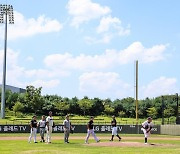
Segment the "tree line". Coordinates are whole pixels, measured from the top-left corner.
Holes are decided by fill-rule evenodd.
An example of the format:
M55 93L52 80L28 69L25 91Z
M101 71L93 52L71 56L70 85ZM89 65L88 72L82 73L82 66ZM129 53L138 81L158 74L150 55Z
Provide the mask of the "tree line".
M135 118L135 102L134 98L130 97L121 99L112 100L108 98L106 99L94 98L92 99L85 96L81 99L79 99L76 97L71 98L63 97L56 95L47 95L41 96L42 87L36 88L30 85L26 87L26 93L13 93L9 90L6 90L6 112L12 112L16 116L20 115L21 116L31 114L41 115L44 114L46 115L51 109L54 115L62 116L67 114L83 115L87 116L91 115L95 116L102 115L114 115L122 117ZM157 97L153 98L147 98L138 101L138 114L139 118L145 118L149 116L153 117L154 119L162 117L162 114L168 118L172 116L176 116L177 112L177 97L174 95L167 95L163 97L163 104L162 101L162 96Z

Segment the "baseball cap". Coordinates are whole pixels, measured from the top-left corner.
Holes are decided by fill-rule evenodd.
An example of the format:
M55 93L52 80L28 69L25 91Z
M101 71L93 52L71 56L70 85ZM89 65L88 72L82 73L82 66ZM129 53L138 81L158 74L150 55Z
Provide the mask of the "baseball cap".
M149 117L148 116L147 120L151 120L153 118Z
M66 118L70 116L68 115L65 116Z

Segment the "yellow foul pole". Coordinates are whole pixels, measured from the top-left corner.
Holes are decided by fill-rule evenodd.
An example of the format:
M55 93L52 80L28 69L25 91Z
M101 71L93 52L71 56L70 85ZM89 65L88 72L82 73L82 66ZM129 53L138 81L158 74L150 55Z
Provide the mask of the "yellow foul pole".
M136 124L138 124L138 59L136 62L136 102L135 100L136 104Z

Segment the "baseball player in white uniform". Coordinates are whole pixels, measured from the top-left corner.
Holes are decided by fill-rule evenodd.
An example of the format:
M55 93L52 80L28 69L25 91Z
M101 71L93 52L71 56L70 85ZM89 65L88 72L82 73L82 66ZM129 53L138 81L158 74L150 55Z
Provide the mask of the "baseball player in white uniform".
M40 134L41 138L40 142L45 142L44 135L45 133L46 121L45 115L43 115L42 118L38 123L38 125L40 129Z
M120 142L121 141L121 137L118 135L117 130L117 125L116 127L117 123L115 117L116 116L112 116L111 127L112 125L112 139L111 137L110 141L114 141L113 140L115 134L118 138Z
M150 135L150 132L153 126L152 119L151 117L148 117L146 121L143 123L142 122L142 126L141 130L143 131L145 138L145 144L147 144L147 140Z
M49 115L46 119L46 132L47 130L46 137L46 141L47 143L51 143L51 138L53 126L54 125L53 120L52 113L50 110Z

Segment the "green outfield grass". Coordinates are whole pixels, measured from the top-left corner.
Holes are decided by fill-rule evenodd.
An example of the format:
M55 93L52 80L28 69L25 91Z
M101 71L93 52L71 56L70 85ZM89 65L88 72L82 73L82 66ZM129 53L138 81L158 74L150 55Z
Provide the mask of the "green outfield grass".
M23 118L19 118L12 116L7 116L6 119L0 119L0 125L3 124L29 124L30 121L32 116L27 116ZM75 115L77 116L71 116L70 119L73 125L74 124L86 124L89 119L89 117L79 116ZM111 118L112 117L102 116L98 116L96 117L95 118L94 123L100 125L100 124L104 125L106 124L110 124ZM133 125L131 124L136 124L136 119L132 118L123 118L117 117L116 119L119 125L120 124L128 124ZM64 119L63 118L65 117L54 116L54 120L56 124L62 124ZM158 125L161 124L162 119L155 119L154 118L153 123ZM139 119L138 122L140 124L146 120L147 119ZM172 116L171 121L175 121L175 117L173 118ZM165 123L168 123L168 119L165 118ZM37 119L40 120L41 118L41 116L38 116Z
M117 154L121 153L128 154L140 154L138 153L146 154L150 154L154 153L161 154L170 154L168 153L175 154L179 154L180 148L180 136L176 136L158 135L152 135L150 139L151 143L168 145L167 147L165 146L161 147L161 146L148 147L150 146L144 147L104 147L96 146L96 147L84 145L84 139L86 135L87 134L74 134L70 136L70 143L68 144L64 144L63 141L63 134L53 134L53 137L58 136L62 138L57 140L53 140L52 144L36 143L38 144L30 143L32 144L27 143L27 139L29 134L0 134L0 138L5 137L10 137L15 136L24 137L24 140L0 140L0 153L3 154L102 154ZM125 134L121 135L124 140L121 142L138 142L143 143L143 135L123 135ZM101 138L101 142L108 142L107 138L109 138L111 134L97 134L98 137ZM91 139L89 140L90 144L95 142L94 141L91 136ZM75 139L75 137L83 137L80 139ZM135 137L137 136L138 138ZM95 143L98 144L100 143Z

